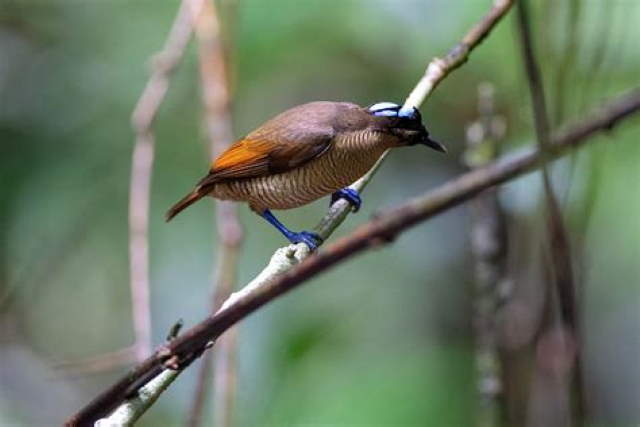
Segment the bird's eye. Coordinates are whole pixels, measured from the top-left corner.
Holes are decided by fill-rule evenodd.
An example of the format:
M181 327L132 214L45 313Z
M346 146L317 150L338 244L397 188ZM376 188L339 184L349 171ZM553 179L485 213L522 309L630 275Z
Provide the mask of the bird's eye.
M368 111L375 116L392 117L398 117L398 113L401 107L395 103L387 102L380 102L382 103L377 103L369 107Z

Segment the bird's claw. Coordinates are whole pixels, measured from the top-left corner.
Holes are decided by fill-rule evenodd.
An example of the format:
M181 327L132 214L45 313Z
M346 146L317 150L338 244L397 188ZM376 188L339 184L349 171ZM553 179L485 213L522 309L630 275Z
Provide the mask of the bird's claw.
M315 251L318 247L324 240L317 234L313 232L306 231L302 231L298 232L292 233L289 237L290 242L295 244L300 243L304 243L308 246L311 251Z
M340 199L344 199L352 205L354 213L358 211L362 204L362 200L357 190L347 187L342 189L341 189L332 194L331 199L331 205L333 205L336 201Z

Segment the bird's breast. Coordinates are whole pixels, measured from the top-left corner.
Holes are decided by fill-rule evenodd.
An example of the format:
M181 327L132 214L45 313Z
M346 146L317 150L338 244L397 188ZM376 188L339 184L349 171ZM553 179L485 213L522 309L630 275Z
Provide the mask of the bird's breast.
M387 147L384 141L376 140L374 135L363 132L344 136L337 139L326 153L294 169L281 173L254 178L242 179L223 182L215 185L211 193L212 197L240 201L247 201L253 209L260 212L266 209L289 209L298 207L330 194L353 183L370 169Z

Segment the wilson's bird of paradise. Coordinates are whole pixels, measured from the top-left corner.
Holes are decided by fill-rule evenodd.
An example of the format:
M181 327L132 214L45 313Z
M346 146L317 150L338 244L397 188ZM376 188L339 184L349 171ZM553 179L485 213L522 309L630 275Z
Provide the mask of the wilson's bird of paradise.
M431 139L423 124L420 112L415 108L405 108L390 102L377 103L368 107L362 107L352 103L319 101L294 107L276 116L233 144L214 161L208 174L198 182L194 189L167 212L167 221L195 202L208 195L218 199L248 202L250 208L274 226L292 243L305 242L312 251L323 241L317 234L309 231L292 232L275 217L271 210L296 208L331 194L331 203L343 197L358 210L361 204L360 194L348 186L366 173L387 149L406 146L424 145L441 152L446 152L443 145Z

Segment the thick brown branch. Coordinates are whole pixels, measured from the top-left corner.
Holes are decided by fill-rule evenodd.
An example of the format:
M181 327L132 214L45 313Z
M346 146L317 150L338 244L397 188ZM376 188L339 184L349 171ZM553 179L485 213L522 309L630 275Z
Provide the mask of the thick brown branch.
M275 277L272 281L236 299L217 313L196 325L133 369L124 377L67 421L67 425L80 425L90 423L112 409L140 385L162 372L168 359L180 361L199 351L208 342L217 338L230 327L262 306L336 264L345 260L353 255L390 241L398 234L416 224L462 203L487 188L503 183L532 170L539 165L542 159L539 150L504 158L474 171L464 174L440 187L384 213L358 228L351 234L330 245L323 251L306 259L289 271ZM616 122L640 110L640 88L613 101L600 111L554 136L550 150L551 155L555 158L582 145L587 138L600 131L611 129Z

